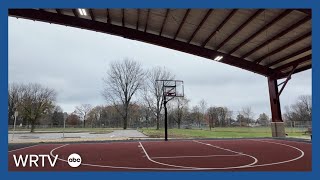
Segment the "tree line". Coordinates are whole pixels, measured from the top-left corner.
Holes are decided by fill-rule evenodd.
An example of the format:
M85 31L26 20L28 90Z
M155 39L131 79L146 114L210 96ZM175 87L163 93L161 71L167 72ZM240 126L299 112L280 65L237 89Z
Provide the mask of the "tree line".
M32 83L28 84L18 84L14 83L9 85L8 94L8 123L12 126L14 119L14 113L16 110L20 113L16 124L22 124L28 126L32 133L36 125L63 126L65 121L66 126L79 127L121 127L124 129L142 127L154 127L157 129L163 127L163 97L162 84L155 80L171 80L175 79L175 75L164 67L155 67L149 70L144 70L138 61L127 59L120 61L115 61L111 63L103 79L103 90L101 94L106 101L106 105L93 106L89 104L83 104L76 106L74 112L69 114L63 112L62 108L55 104L57 94L55 90L41 85ZM190 100L186 96L181 98L174 98L168 105L168 119L169 127L186 128L192 128L196 127L200 128L207 127L211 129L215 127L242 126L254 126L258 125L267 126L270 122L270 118L264 113L260 114L258 119L254 119L254 114L251 107L244 107L239 112L234 112L230 109L226 107L208 106L205 100L201 100L198 104L190 108L189 105ZM299 120L311 120L311 96L301 96L296 104L286 108L286 112L284 115L286 121Z

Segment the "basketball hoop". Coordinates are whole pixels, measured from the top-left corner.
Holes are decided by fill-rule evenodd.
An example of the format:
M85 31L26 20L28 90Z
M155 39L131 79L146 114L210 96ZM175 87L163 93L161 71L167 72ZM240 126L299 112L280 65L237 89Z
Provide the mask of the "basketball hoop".
M167 122L167 109L166 104L171 100L176 97L184 97L184 86L183 81L179 80L156 80L157 83L162 83L162 84L163 102L165 113L165 141L169 140L168 139Z

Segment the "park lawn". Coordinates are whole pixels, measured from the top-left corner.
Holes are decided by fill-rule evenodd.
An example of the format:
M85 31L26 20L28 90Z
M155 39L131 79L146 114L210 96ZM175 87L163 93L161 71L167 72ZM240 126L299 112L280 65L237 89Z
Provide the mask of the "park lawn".
M211 131L207 129L203 130L199 129L168 129L168 137L171 138L243 138L264 137L271 137L271 130L268 128L245 128L234 127L230 128L215 128L211 130ZM163 138L164 136L164 129L157 130L155 129L151 129L143 128L139 130L146 135L150 137L157 138ZM301 132L295 132L291 131L293 132L288 132L288 137L296 137L306 138L310 137Z

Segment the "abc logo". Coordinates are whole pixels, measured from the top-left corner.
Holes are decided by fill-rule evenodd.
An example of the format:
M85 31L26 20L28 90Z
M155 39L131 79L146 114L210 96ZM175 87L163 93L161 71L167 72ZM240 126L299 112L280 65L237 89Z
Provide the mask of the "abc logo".
M72 167L76 167L80 166L82 160L80 156L81 155L79 155L75 153L74 153L70 155L69 154L68 160L68 164Z

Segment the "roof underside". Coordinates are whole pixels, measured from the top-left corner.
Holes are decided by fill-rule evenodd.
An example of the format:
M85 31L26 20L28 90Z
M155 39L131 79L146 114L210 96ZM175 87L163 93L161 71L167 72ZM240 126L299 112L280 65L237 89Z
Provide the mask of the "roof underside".
M292 73L296 73L312 68L311 58L311 10L301 9L296 10L292 9L86 9L87 15L81 15L77 9L9 9L9 15L14 17L23 18L80 28L111 34L152 44L188 53L213 60L218 56L224 56L220 62L241 68L256 73L266 76L272 76L278 78L282 78L287 76Z

